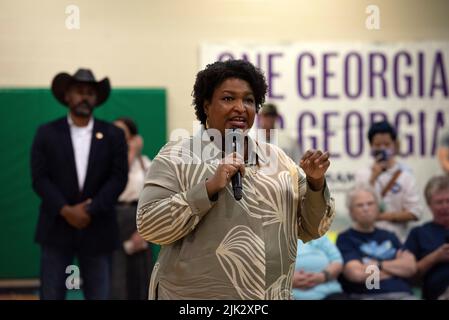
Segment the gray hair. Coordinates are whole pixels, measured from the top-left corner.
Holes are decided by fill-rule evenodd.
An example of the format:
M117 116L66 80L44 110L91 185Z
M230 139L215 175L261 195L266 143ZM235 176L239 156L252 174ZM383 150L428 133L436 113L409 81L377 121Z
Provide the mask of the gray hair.
M424 193L426 200L426 201L429 206L432 197L436 192L449 190L449 176L447 175L442 175L438 176L435 176L430 179L427 183L425 187Z
M346 207L350 210L351 210L352 204L355 197L357 195L361 192L365 192L369 193L373 196L377 206L378 204L379 206L379 201L378 196L374 188L369 185L365 184L361 184L363 185L357 185L351 189L349 191L346 196Z

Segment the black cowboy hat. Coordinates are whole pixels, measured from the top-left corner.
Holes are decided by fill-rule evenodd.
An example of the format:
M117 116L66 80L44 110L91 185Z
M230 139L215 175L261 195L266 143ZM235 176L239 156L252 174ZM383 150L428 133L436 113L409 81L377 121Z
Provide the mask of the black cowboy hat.
M73 76L67 73L60 73L56 75L53 79L51 87L53 94L58 101L67 107L67 103L65 100L65 94L70 85L77 82L83 83L87 83L93 85L96 91L97 95L97 102L96 107L100 105L106 101L110 93L111 89L109 79L105 78L100 81L96 81L94 75L90 69L78 69Z

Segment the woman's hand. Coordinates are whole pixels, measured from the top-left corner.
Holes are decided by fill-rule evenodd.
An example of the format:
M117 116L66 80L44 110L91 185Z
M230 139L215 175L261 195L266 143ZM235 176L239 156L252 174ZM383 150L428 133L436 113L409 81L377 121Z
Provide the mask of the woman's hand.
M138 232L139 231L135 231L129 240L132 241L133 245L134 248L136 252L139 251L146 249L148 247L148 243L142 238Z
M228 185L231 180L232 176L238 171L240 171L243 177L245 172L245 167L244 163L243 158L236 153L232 153L227 156L221 160L213 177L206 181L206 188L210 199L212 196L223 189Z
M135 158L141 154L143 147L143 139L140 135L136 135L128 140L128 161L129 165L131 165Z
M330 165L329 156L328 152L323 153L322 151L318 150L308 150L303 156L300 161L300 166L304 171L306 175L307 180L313 191L317 191L321 190L324 186L325 174Z
M307 282L308 288L312 288L316 286L325 282L326 280L324 273L320 272L314 272L309 274L308 283Z
M295 272L293 278L293 287L296 288L303 290L307 290L312 288L319 284L324 283L325 281L325 277L323 273L319 272L318 273L312 272L306 272L302 270Z
M384 170L384 168L385 166L380 163L376 162L372 165L370 179L369 181L372 186L374 186L376 181L379 176Z

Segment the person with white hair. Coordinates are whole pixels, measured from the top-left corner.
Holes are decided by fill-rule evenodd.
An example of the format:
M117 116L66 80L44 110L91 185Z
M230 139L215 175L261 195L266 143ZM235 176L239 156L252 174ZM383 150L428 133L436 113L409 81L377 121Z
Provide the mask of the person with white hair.
M378 200L375 190L368 186L360 186L347 193L347 204L353 224L351 228L340 234L337 240L337 246L343 256L344 266L341 281L343 289L351 298L360 299L379 299L383 300L398 299L416 299L413 295L407 279L416 273L416 262L414 256L407 250L402 250L402 246L396 235L390 231L379 229L375 225L379 213Z

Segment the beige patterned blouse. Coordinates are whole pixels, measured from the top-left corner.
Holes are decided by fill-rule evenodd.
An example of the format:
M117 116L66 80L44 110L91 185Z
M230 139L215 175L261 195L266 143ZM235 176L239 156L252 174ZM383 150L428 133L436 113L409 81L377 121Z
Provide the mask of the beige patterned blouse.
M158 260L155 265L150 282L149 299L290 299L297 247L297 238L307 241L320 237L328 230L335 213L334 204L326 185L322 191L314 192L308 186L303 171L281 150L272 144L256 143L250 138L250 153L243 182L243 197L239 202L234 199L231 183L219 193L216 201L209 201L205 185L206 179L212 177L222 156L221 152L210 139L201 139L201 134L175 142L170 142L165 145L154 160L146 177L144 189L140 196L137 214L137 226L141 235L148 241L162 245Z

